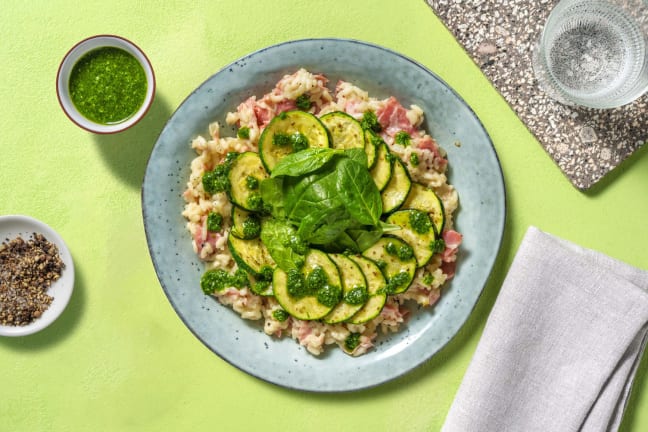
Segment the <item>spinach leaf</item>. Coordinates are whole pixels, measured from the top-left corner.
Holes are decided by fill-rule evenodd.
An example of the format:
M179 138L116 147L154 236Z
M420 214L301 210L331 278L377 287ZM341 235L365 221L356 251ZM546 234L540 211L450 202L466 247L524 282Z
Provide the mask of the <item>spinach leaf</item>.
M339 253L349 251L355 253L360 253L361 251L358 246L354 239L349 235L348 230L341 233L332 241L322 247L326 252L330 252Z
M384 234L392 231L401 230L400 226L379 221L379 225L372 226L352 227L346 230L346 233L351 241L354 243L357 252L362 252L367 249L380 239Z
M336 187L336 180L337 176L334 165L325 169L304 177L284 177L283 190L286 217L297 224L310 215L317 215L331 211L338 207L344 207L344 202L337 192Z
M368 163L367 155L364 148L352 148L344 150L344 155L353 160L361 164L366 167Z
M269 207L270 213L276 218L283 218L285 215L283 189L283 178L268 178L261 181L259 187L260 194L264 204Z
M350 214L360 223L366 225L377 225L382 212L382 201L380 193L366 166L349 158L341 158L336 165L337 170L336 187L339 194L342 198Z
M380 194L366 166L367 161L364 149L335 150L331 149L306 149L301 152L289 155L280 161L273 171L272 178L261 183L261 195L271 208L273 216L284 218L293 225L298 227L296 235L307 243L335 251L351 250L357 252L364 250L376 241L383 233L380 217L382 212L382 202Z
M261 239L267 248L271 256L280 268L286 271L293 269L300 269L304 261L304 256L307 252L307 247L303 240L298 236L297 231L291 224L284 220L276 219L271 218L263 221L261 229Z
M299 228L299 235L305 240L312 244L325 245L329 243L339 235L345 231L353 221L344 206L340 206L332 209L324 209L316 214L310 214L301 221Z
M347 231L351 239L353 239L359 252L361 252L367 249L375 243L383 234L383 230L378 227L370 227L362 229L351 229Z
M271 175L272 177L285 176L290 176L294 177L308 174L315 171L323 166L335 156L343 153L343 151L329 148L308 148L298 152L290 154L281 159L274 168Z
M324 209L316 213L312 213L306 216L300 220L298 228L298 234L302 239L303 237L306 241L310 241L310 238L320 225L324 222L327 215L329 211Z

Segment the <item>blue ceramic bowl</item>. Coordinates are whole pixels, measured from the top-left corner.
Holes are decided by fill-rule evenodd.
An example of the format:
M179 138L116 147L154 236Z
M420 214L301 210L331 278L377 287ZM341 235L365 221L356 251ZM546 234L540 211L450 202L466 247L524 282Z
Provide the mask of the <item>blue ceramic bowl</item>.
M161 284L171 304L183 321L203 343L226 361L246 372L267 381L290 388L323 392L356 390L380 384L408 372L434 355L455 335L472 311L488 278L500 247L505 221L505 191L499 162L488 135L475 115L462 99L436 75L416 62L390 50L358 41L331 39L312 39L288 42L258 51L236 61L209 78L184 101L165 126L152 152L143 183L142 198L144 222L151 256ZM260 324L243 320L234 312L201 292L199 282L204 267L192 250L191 239L181 213L184 203L181 195L190 174L190 161L196 156L189 143L198 134L206 135L209 122L218 121L225 126L225 114L251 95L264 95L283 76L301 67L326 75L334 86L339 78L352 82L378 98L394 95L404 105L417 104L425 111L424 126L447 152L450 166L449 181L458 189L461 205L456 218L456 227L464 236L456 276L445 289L441 299L435 307L416 312L400 332L379 338L376 348L360 358L352 358L334 347L318 358L309 354L291 338L277 340L264 334ZM234 135L235 130L224 127L222 131Z

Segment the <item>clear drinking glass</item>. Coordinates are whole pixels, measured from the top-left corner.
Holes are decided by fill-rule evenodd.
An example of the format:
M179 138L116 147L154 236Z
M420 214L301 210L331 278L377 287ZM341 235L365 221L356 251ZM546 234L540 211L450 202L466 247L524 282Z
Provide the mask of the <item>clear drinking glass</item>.
M533 67L541 88L551 97L567 105L579 105L594 108L613 108L632 102L648 90L648 0L561 0L552 10L533 54Z

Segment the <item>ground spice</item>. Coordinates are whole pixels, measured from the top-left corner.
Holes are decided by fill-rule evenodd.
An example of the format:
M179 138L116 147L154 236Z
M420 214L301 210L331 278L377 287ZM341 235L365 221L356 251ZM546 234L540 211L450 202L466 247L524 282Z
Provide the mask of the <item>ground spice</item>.
M0 325L22 326L30 323L41 316L44 311L49 307L53 299L47 292L52 283L60 278L63 269L65 265L61 259L56 245L52 244L41 234L33 233L30 239L26 241L19 236L11 240L7 239L0 246Z

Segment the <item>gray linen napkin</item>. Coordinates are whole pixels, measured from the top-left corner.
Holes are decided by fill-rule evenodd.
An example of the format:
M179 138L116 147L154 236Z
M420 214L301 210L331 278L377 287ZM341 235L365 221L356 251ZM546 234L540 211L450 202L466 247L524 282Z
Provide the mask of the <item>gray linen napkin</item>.
M525 236L501 289L475 353L449 412L442 430L446 432L514 432L614 431L618 429L648 332L648 273L594 251L588 250L530 227Z

